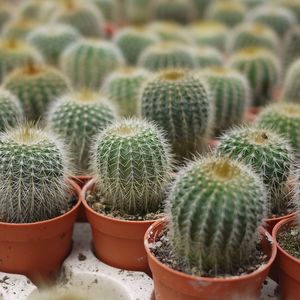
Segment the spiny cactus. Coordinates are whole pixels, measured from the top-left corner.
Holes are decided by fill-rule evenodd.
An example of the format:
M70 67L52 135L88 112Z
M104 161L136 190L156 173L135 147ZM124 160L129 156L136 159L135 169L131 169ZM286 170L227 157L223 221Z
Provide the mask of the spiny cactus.
M13 19L4 26L2 34L3 37L8 39L25 40L30 32L37 27L39 23L37 23L37 21L29 19Z
M128 27L120 30L115 36L114 41L121 50L126 60L129 65L135 65L137 62L139 57L143 50L147 49L151 45L158 43L160 39L156 34L144 28L140 27Z
M271 29L267 26L259 23L246 23L237 27L232 33L228 42L228 49L230 52L240 50L244 48L253 47L262 47L272 51L277 52L279 47L279 40L277 34Z
M294 172L295 162L295 158L288 142L281 136L269 129L265 129L241 127L242 128L233 129L222 136L220 145L218 146L217 150L220 155L228 155L233 158L239 159L250 165L262 176L268 191L268 197L270 212L279 212L287 207L287 200L293 192L288 190L289 182Z
M152 124L142 120L134 119L124 119L109 126L101 132L98 136L92 152L92 159L91 166L97 179L97 186L101 191L106 201L111 207L130 214L144 213L157 211L165 197L165 189L171 178L172 159L170 153L169 146L159 129Z
M158 71L163 69L178 68L194 69L197 65L196 60L193 54L192 48L178 43L170 42L162 42L155 45L149 47L142 52L138 61L138 66L142 67L151 71Z
M292 63L288 69L284 82L283 91L283 98L291 102L300 103L300 58L299 58Z
M227 129L233 125L239 124L243 121L246 111L249 107L251 102L250 95L250 87L248 81L245 76L233 69L222 67L212 67L198 73L207 80L214 95L215 111L215 128L216 134Z
M300 104L288 103L283 102L270 105L263 109L258 116L256 122L258 127L263 128L268 128L280 134L288 140L293 148L298 152L300 149Z
M79 40L79 41L71 45L65 49L60 57L60 61L59 64L61 68L68 76L71 80L75 88L82 88L99 89L105 77L110 73L123 64L124 59L122 54L116 46L109 42L101 40Z
M286 34L283 41L283 52L282 50L283 58L283 64L285 69L287 70L292 63L296 60L300 58L300 25L299 25L292 27Z
M74 42L79 40L80 36L79 32L74 28L70 26L62 24L49 24L47 25L38 27L29 34L27 39L29 43L36 47L43 55L48 64L54 65L58 64L59 57L65 48Z
M223 63L223 57L222 53L218 50L212 47L207 46L203 46L195 49L195 54L194 54L199 68L203 68L213 66L221 66Z
M68 189L67 178L70 174L68 156L62 144L53 136L47 132L26 124L16 128L0 134L0 153L1 157L0 170L0 219L5 222L20 223L28 223L45 220L58 216L68 209Z
M300 4L299 0L279 0L279 3L283 6L287 8L294 13L294 14L297 18L299 22L300 20Z
M151 4L152 0L125 0L124 2L124 6L126 15L129 22L133 24L145 24L150 19L151 15Z
M115 21L117 20L119 11L118 10L118 6L119 4L117 0L92 0L92 1L98 8L105 18L107 20L111 21Z
M160 127L166 131L169 140L173 147L173 149L179 159L190 157L195 153L199 151L203 151L207 146L207 142L213 126L213 105L210 90L204 81L194 74L188 71L172 69L158 73L151 78L143 85L141 92L141 113L143 117L149 120L155 121Z
M279 60L273 53L265 49L257 47L249 47L241 50L232 56L229 62L229 65L234 68L235 68L245 75L248 79L252 89L253 99L253 106L262 106L272 99L273 90L278 83L280 78L281 69Z
M69 89L69 83L67 78L60 72L54 68L46 67L30 64L29 65L16 70L6 78L3 84L4 87L13 93L19 98L27 118L31 120L38 120L42 117L46 110L48 105L58 96L68 91Z
M259 229L266 215L266 193L260 178L246 165L231 158L214 156L209 156L197 160L191 163L179 173L171 190L167 203L167 214L170 220L169 227L169 238L173 250L178 259L184 267L184 271L200 276L212 270L217 273L228 273L232 268L244 263L255 249L259 234Z
M211 1L212 0L194 0L192 1L197 12L197 18L199 19L203 18L204 14L205 15L207 8L209 5Z
M6 3L0 3L0 32L5 24L11 20L13 13L13 8L9 5Z
M112 73L108 76L104 82L103 87L103 92L107 95L109 99L113 100L119 106L120 115L127 117L133 116L137 114L138 106L139 95L142 84L146 81L149 76L149 74L146 70L137 68L121 68Z
M231 27L237 25L237 24L242 22L246 14L247 9L245 5L239 1L231 0L221 0L223 1L218 1L214 2L214 0L209 7L207 12L207 16L208 18L216 20L225 24Z

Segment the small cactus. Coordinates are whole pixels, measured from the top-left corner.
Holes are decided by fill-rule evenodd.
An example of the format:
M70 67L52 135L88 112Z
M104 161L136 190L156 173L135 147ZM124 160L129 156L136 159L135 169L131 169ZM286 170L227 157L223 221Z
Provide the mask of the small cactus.
M193 2L195 9L197 13L197 18L199 19L203 18L206 12L207 8L209 5L211 1L212 0L195 0L191 1Z
M197 64L199 68L204 68L212 66L219 66L223 65L223 57L222 53L218 50L212 47L206 46L201 46L195 49L195 56Z
M97 6L99 10L103 15L106 20L111 21L116 21L118 17L119 12L118 9L118 1L116 0L92 0L93 3Z
M138 25L139 24L144 24L149 21L149 20L151 16L151 4L152 0L124 0L124 5L125 11L127 18L130 23Z
M3 84L4 88L10 91L18 97L24 110L25 114L28 119L37 121L42 117L50 103L57 97L69 90L69 83L67 78L60 72L54 68L46 67L30 64L17 70L16 70L6 78Z
M267 2L269 0L240 0L240 2L241 2L247 6L248 8L252 8L263 4Z
M3 29L2 36L7 39L26 40L28 34L38 26L38 24L36 20L26 19L13 19L5 25Z
M300 103L300 58L299 58L292 63L288 69L287 72L284 82L283 89L283 96L287 101L296 103Z
M116 116L115 110L107 100L98 93L85 90L84 91L67 94L57 99L57 101L53 104L48 113L47 123L53 132L63 139L68 144L73 156L79 172L88 170L90 145L97 133L98 133L115 120Z
M203 151L207 146L208 139L213 125L213 105L210 90L204 81L194 74L188 71L177 69L174 70L170 69L154 75L143 85L141 92L141 113L143 117L149 120L155 121L160 127L166 131L169 140L178 159L182 159L186 157L190 157L199 151Z
M39 20L42 12L43 7L45 0L28 0L21 3L18 13L21 18L24 18L34 20Z
M249 47L241 50L232 56L229 62L229 66L233 67L242 73L248 78L250 85L252 89L253 101L253 106L262 106L271 100L274 89L278 83L280 78L281 72L280 62L276 56L271 52L265 49L257 47Z
M67 158L67 154L62 144L54 136L31 125L26 124L16 128L0 134L0 153L1 157L0 172L0 219L5 222L18 223L28 223L45 220L58 216L68 209L68 189L67 178L70 174L69 164Z
M117 70L109 75L104 82L103 87L103 92L107 95L109 99L113 100L119 107L120 115L127 117L131 117L137 114L139 95L142 84L146 81L150 74L145 69L131 68L125 67Z
M266 193L260 178L247 165L230 158L213 156L198 159L191 163L178 174L170 193L167 203L167 214L170 220L168 233L172 249L185 272L194 274L199 276L212 271L216 273L229 273L231 269L244 263L255 249L259 236L259 226L261 226L266 215Z
M286 34L284 38L283 45L283 64L286 71L292 63L296 60L300 58L300 25L299 25L292 27Z
M300 4L299 0L279 0L279 4L280 4L288 9L293 12L295 16L296 16L298 21L300 21Z
M165 197L165 189L171 178L172 160L168 144L159 129L152 124L142 120L134 119L124 119L109 126L100 133L97 138L92 153L92 159L91 166L97 179L97 186L102 193L106 201L113 209L117 209L128 214L138 214L158 211Z
M90 40L80 40L77 42L72 44L64 50L60 57L60 61L59 63L60 67L71 80L75 88L86 88L98 90L106 76L123 64L124 59L119 49L114 45L108 41L96 40Z

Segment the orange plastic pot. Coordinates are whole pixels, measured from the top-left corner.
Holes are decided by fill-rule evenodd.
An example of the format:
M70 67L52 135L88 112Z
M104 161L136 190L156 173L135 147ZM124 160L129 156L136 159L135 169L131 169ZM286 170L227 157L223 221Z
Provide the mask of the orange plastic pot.
M149 263L153 276L156 300L222 300L245 299L259 299L262 285L276 256L276 248L275 244L270 242L272 239L271 235L264 229L261 230L262 240L262 246L269 259L267 263L257 270L249 274L237 277L229 278L212 278L192 276L172 269L160 262L150 251L149 244L158 240L166 225L166 221L162 220L154 223L146 232L144 241Z
M285 226L289 227L296 220L295 216L288 219L284 219L275 226L273 230L273 238L275 243L277 247L278 252L276 260L278 264L278 272L280 288L281 298L285 300L299 300L300 294L300 260L288 254L280 245L277 240L277 237L280 232L284 230Z
M273 218L267 219L265 220L265 224L264 226L271 235L273 230L273 229L276 225L278 223L282 221L283 220L289 219L290 218L296 215L296 212L283 216L277 218Z
M45 221L21 224L0 222L0 271L10 273L14 273L26 275L35 283L43 283L54 279L60 270L61 264L71 251L72 245L72 238L73 226L75 222L80 204L80 200L70 211L63 215ZM74 181L69 180L72 192L80 193L80 188Z
M91 225L93 237L93 244L94 252L98 259L107 264L117 268L136 271L143 271L149 274L149 270L146 252L144 248L143 241L145 233L149 227L155 221L129 221L112 218L96 212L88 205L85 198L88 191L93 190L95 185L95 179L93 179L86 184L81 193L81 200L85 207L88 220Z

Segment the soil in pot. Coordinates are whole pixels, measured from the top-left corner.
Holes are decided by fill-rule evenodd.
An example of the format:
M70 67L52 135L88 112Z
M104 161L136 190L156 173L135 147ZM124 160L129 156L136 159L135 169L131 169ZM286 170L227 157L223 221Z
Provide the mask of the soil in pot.
M287 227L286 225L278 235L277 238L278 242L283 249L289 254L295 258L300 260L300 225L296 225L292 227Z

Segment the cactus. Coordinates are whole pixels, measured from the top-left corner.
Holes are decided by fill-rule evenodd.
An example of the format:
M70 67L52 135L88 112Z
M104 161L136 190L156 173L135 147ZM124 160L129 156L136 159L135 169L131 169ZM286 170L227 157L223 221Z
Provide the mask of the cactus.
M209 5L211 1L212 0L193 0L193 3L195 8L197 12L197 18L199 19L203 18L206 12L207 8Z
M92 1L98 8L103 15L106 20L112 21L116 21L118 17L118 1L116 0L92 0Z
M235 68L245 75L248 79L252 89L253 99L253 106L262 106L272 99L273 90L278 83L281 73L280 63L277 57L267 50L262 48L254 47L249 47L241 50L232 56L229 62L229 65L234 68Z
M231 158L214 156L209 156L197 160L191 163L179 173L171 190L167 203L167 214L170 220L168 233L171 247L178 261L180 261L184 271L198 276L212 271L217 274L230 272L232 267L236 267L246 262L250 255L255 249L258 239L259 228L262 224L266 214L266 193L260 177L255 174L248 166Z
M283 64L286 71L294 61L300 58L300 25L299 25L292 27L286 34L284 38L283 45Z
M38 26L38 24L35 20L27 19L13 19L4 26L2 34L3 37L8 39L25 40L30 32Z
M221 66L223 63L223 57L222 53L218 50L212 47L207 46L203 46L196 49L195 50L195 54L194 54L199 68L203 68L213 66Z
M148 72L144 69L132 68L122 68L117 70L107 77L103 85L103 92L107 95L109 99L113 100L118 106L120 111L120 115L127 117L133 116L137 114L139 95L140 90L142 85L146 80L149 76Z
M27 0L29 1L24 1L21 5L18 12L19 16L22 18L34 20L40 20L40 18L43 8L44 3L48 1L42 0Z
M138 214L158 211L165 197L165 189L171 178L172 160L170 153L169 146L159 129L154 125L143 120L133 119L124 119L109 126L101 132L98 136L92 152L92 159L91 166L97 179L97 186L101 191L106 201L113 208L129 214Z
M232 69L223 67L211 67L199 73L202 76L208 81L210 88L214 93L215 113L215 128L216 134L227 129L233 125L239 124L243 121L246 111L249 107L251 102L250 95L250 87L247 79L240 73Z
M143 51L139 58L138 63L139 66L152 71L158 71L163 69L178 68L194 69L197 65L195 57L194 57L192 48L178 43L170 42L162 42L155 45L151 46Z
M26 117L30 120L39 120L43 115L49 104L58 96L68 91L69 89L69 83L67 78L62 73L55 69L36 65L28 64L29 65L16 70L6 78L3 84L3 87L15 94L19 99L24 110Z
M280 4L288 9L293 12L296 17L297 17L298 21L300 21L300 4L299 0L279 0L279 2Z
M27 40L31 44L37 48L43 55L48 64L54 65L58 64L59 57L63 50L75 41L79 40L80 36L79 32L75 29L67 25L61 24L48 24L50 25L41 26L32 31L28 36Z
M218 146L217 150L220 155L229 155L230 157L242 160L254 168L262 177L267 188L269 207L271 213L283 211L282 210L287 207L287 198L291 195L291 191L287 191L287 187L289 186L289 181L294 174L295 158L288 142L281 136L269 129L265 129L241 127L242 128L233 129L222 136L220 145Z
M12 17L12 11L13 11L11 6L5 3L1 3L0 6L0 32L1 32L3 27L4 27L6 23L10 21Z
M73 83L74 87L81 88L99 89L105 77L110 73L123 64L124 60L122 54L118 48L110 42L98 40L79 40L79 41L71 45L65 49L60 57L60 61L59 64L61 69L66 73Z
M248 8L252 8L263 4L267 2L269 0L240 0L240 2L241 2L247 6Z
M220 22L230 27L235 26L243 21L244 17L245 17L247 8L244 4L238 1L232 0L223 0L221 1L212 2L212 3L209 7L207 13L207 18L215 20Z
M151 16L151 0L124 0L124 7L127 18L130 23L135 24L144 24L149 21L149 20Z
M95 136L108 125L113 122L116 117L116 114L114 109L106 99L98 93L85 90L83 91L77 92L64 95L57 100L52 106L48 113L47 123L51 129L67 143L72 153L79 172L88 170L90 146Z
M271 28L282 38L286 32L294 25L296 24L297 20L294 14L289 10L282 6L274 4L275 3L272 3L261 6L259 6L253 10L246 16L249 21L254 21L265 24Z
M262 47L272 51L277 52L279 48L279 40L277 34L271 29L267 26L259 23L246 23L237 27L233 32L229 39L228 46L228 50L231 52L239 50L250 47Z
M281 102L283 103L278 103L267 106L258 116L256 123L259 128L267 128L271 129L286 138L290 143L293 148L299 152L300 148L300 104L289 103Z
M300 103L300 76L299 78L300 72L300 58L296 60L295 60L288 69L287 72L284 82L283 89L283 98L284 98L290 102Z
M68 157L63 145L58 141L56 137L29 124L27 124L0 134L0 151L1 155L0 174L0 219L5 222L20 223L28 223L45 220L58 216L68 209L68 189L67 178L70 173Z
M160 39L156 34L152 32L141 27L128 27L120 30L115 36L114 41L121 50L126 60L129 65L135 65L137 62L139 57L143 50L154 44L158 43Z
M213 125L213 105L210 90L204 81L194 74L188 71L182 70L166 70L154 75L143 86L141 93L141 113L144 118L154 121L163 129L167 132L167 136L173 147L173 149L179 159L190 157L198 151L202 151L206 148L208 139Z

